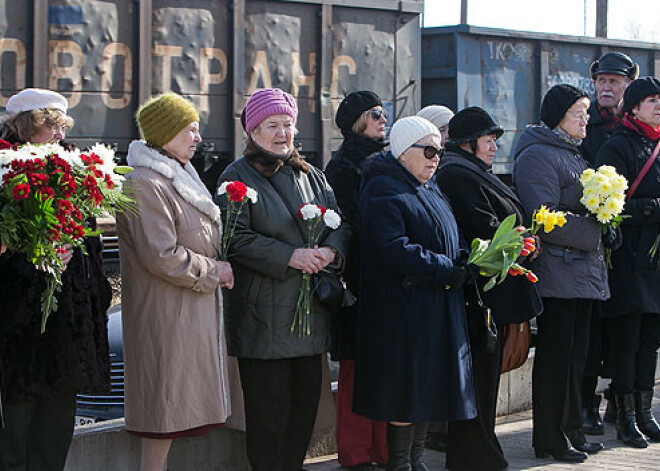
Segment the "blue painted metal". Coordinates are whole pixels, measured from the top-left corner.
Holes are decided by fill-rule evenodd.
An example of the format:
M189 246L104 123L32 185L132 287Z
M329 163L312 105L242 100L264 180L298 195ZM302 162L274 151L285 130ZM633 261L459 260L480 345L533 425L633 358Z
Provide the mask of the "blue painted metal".
M452 27L426 28L422 29L422 105L443 104L455 110L470 106L480 106L487 110L506 131L499 142L500 146L494 165L494 172L504 174L512 171L511 151L526 124L537 123L541 99L549 87L561 83L569 83L584 89L593 96L594 86L589 73L590 64L607 50L618 50L629 54L640 66L640 75L660 75L660 44L522 32L462 25Z

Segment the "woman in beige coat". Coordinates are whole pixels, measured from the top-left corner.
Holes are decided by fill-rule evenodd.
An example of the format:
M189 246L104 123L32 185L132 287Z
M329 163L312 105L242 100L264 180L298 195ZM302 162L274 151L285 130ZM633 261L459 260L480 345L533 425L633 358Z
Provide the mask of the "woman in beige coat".
M220 212L189 161L201 139L198 128L198 114L192 105L177 95L165 94L148 101L138 110L137 119L144 141L135 141L129 147L128 164L135 169L128 175L126 187L137 202L139 213L119 216L118 223L120 242L125 373L125 407L126 429L142 437L142 470L165 470L168 452L173 438L202 435L225 422L230 412L224 333L221 311L221 287L233 288L233 274L229 263L217 260L222 228Z

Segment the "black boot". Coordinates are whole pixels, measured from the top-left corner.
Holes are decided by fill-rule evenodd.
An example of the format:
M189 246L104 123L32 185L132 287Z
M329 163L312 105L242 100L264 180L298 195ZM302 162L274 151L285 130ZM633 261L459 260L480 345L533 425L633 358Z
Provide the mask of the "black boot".
M656 442L660 441L660 428L652 412L651 407L653 395L653 390L649 391L639 391L634 394L637 425L640 431L652 441Z
M585 434L592 435L604 435L604 427L600 416L599 409L601 399L601 395L592 395L589 397L583 397L582 414L582 430Z
M603 395L607 401L606 409L603 418L603 422L606 423L615 424L616 420L617 412L615 399L612 390L608 388L605 391Z
M412 471L430 471L429 469L423 461L423 456L425 445L425 441L429 427L427 423L414 424L413 441L411 451L411 467Z
M617 439L630 446L637 448L646 448L649 444L639 430L636 423L635 418L634 400L632 394L621 394L617 393L615 396L617 411L616 425L617 435Z
M389 459L387 471L411 471L411 452L413 437L414 425L406 425L398 426L387 424L387 444Z
M603 443L599 442L587 442L584 432L580 429L565 432L567 437L571 443L571 445L577 450L589 454L594 454L604 449Z

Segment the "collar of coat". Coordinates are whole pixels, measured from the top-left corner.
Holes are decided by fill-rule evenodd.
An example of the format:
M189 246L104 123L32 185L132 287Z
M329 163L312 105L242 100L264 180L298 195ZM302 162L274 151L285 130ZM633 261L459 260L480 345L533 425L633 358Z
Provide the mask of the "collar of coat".
M218 207L213 201L211 195L201 180L193 165L189 162L183 167L176 161L165 156L155 149L150 147L143 141L134 141L129 145L127 161L128 165L134 167L142 167L151 169L171 180L175 190L183 199L213 220L222 228L221 219L221 213Z

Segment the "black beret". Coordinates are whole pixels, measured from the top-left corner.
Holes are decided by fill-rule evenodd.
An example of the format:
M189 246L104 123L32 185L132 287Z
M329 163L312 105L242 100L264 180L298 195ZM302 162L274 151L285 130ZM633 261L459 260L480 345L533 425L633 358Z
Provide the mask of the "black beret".
M483 109L479 107L473 106L461 110L453 116L448 125L448 129L449 139L455 144L460 145L477 140L478 138L486 135L495 134L498 139L505 132L500 126L496 124L488 113Z
M624 93L623 106L623 111L628 113L643 100L647 97L653 95L660 94L660 80L654 77L644 77L633 81L626 89Z
M338 108L335 120L336 124L342 132L350 131L362 113L376 106L383 106L380 97L376 94L370 91L357 91L350 94L343 99Z

